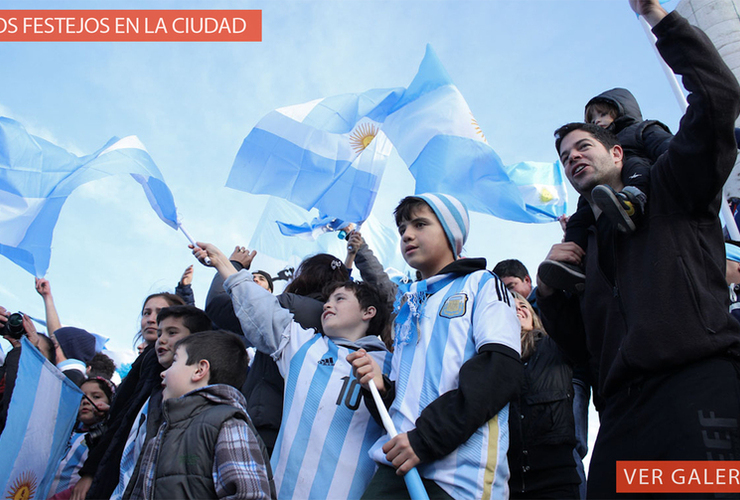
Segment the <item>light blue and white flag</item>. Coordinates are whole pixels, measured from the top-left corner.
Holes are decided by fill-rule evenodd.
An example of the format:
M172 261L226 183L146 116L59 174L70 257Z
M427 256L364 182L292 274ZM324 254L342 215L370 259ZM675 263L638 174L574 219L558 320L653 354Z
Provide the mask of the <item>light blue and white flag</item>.
M285 199L307 210L317 208L322 216L334 217L350 222L361 223L369 216L392 145L379 130L388 113L403 92L403 88L393 89L375 89L359 94L346 94L277 109L263 117L244 140L231 169L225 186L255 194L268 194Z
M78 413L82 391L46 359L24 336L21 341L22 348L16 382L9 408L5 429L0 437L0 485L4 485L0 498L46 498L50 486L60 460L64 453Z
M517 185L528 212L533 213L542 213L543 217L547 217L551 220L567 213L567 193L563 165L558 161L551 163L526 161L506 166L505 169L512 181Z
M286 236L296 236L311 241L315 241L318 236L328 232L341 231L352 224L336 218L326 216L322 217L313 218L310 222L306 222L301 224L290 224L276 220L280 233Z
M466 204L469 210L490 214L503 219L521 222L551 222L564 213L565 199L548 200L548 207L556 207L551 211L532 204L521 197L523 185L518 185L509 174L513 171L507 168L487 141L465 100L440 62L431 47L427 46L426 53L416 76L385 121L382 128L410 169L416 181L416 193L439 192L455 196ZM564 183L561 188L549 190L554 195L565 194Z
M176 209L172 195L155 163L137 137L130 136L123 139L113 138L95 154L79 157L41 138L29 134L19 122L0 116L0 253L38 278L45 274L49 266L53 231L64 203L73 190L85 183L111 175L129 174L142 185L148 200L159 217L173 228L178 229Z
M336 234L319 234L313 242L302 238L286 238L282 233L276 221L280 220L307 221L311 220L311 214L305 210L279 198L270 197L249 243L250 248L281 263L296 266L306 257L319 253L328 253L343 259L347 251L347 241L338 238ZM405 271L407 266L400 252L399 236L397 231L379 222L374 215L370 215L365 223L360 229L363 237L383 265Z

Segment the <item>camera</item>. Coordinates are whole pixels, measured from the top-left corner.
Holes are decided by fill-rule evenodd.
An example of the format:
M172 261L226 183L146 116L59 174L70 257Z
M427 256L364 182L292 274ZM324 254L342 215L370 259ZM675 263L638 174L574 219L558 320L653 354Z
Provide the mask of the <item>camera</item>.
M17 313L13 313L8 317L7 321L3 327L0 331L0 335L7 336L17 340L19 339L26 333L23 324L23 314L19 312Z

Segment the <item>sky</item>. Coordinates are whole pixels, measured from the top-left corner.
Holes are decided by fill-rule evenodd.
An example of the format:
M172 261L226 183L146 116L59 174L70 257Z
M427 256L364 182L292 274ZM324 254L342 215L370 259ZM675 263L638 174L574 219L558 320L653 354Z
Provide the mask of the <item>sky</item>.
M76 1L52 2L4 0L4 9L121 9L262 9L263 41L250 43L90 42L0 43L0 114L20 121L29 131L79 155L93 153L114 136L137 135L146 146L172 191L184 226L197 240L215 243L228 255L235 245L249 246L268 197L249 194L223 187L243 138L264 115L276 108L344 93L409 85L429 42L469 105L487 139L506 165L525 160L551 162L556 159L552 132L563 123L582 120L584 104L595 95L614 86L630 88L641 104L644 117L659 119L676 131L681 112L647 39L626 0L365 1ZM150 208L140 186L125 174L80 186L67 200L54 233L49 279L61 322L109 337L110 350L131 350L144 298L151 293L173 290L186 266L196 264L194 286L196 305L202 307L214 271L195 262L184 236L162 223ZM534 277L538 264L563 235L557 223L531 225L502 221L491 216L473 214L465 256L488 258L489 268L504 258L520 258ZM33 276L0 255L0 306L44 318L43 301L35 291ZM413 178L395 153L388 164L372 216L392 229L391 211L402 197L413 193ZM259 248L253 267L275 274L285 263L270 258L270 248ZM571 211L575 208L576 194L571 190ZM671 11L676 1L664 5Z

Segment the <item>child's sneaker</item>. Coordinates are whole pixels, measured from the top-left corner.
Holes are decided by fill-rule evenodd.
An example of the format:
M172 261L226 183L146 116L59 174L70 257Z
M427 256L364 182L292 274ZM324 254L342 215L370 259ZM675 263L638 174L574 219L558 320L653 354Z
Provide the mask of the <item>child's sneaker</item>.
M646 200L646 195L640 190L631 186L626 186L622 192L617 192L608 185L598 185L591 192L592 199L595 205L599 207L602 211L617 227L621 232L630 233L636 231L636 221L643 216Z
M567 291L573 293L582 293L585 287L585 275L583 270L578 266L572 264L551 260L545 260L539 265L537 274L540 280L545 284L553 288Z

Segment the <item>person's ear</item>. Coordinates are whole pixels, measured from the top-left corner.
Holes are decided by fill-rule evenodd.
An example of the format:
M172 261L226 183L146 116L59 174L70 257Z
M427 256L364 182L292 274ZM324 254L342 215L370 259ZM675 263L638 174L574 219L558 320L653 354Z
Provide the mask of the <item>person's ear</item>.
M624 153L623 149L621 145L614 145L610 151L610 152L614 161L622 161L624 158Z
M532 283L531 277L528 275L526 275L524 279L524 282L527 284L531 285Z
M363 310L363 314L362 319L364 320L368 320L368 321L374 317L376 315L377 311L375 307L373 306L369 306Z
M208 360L203 359L198 362L196 369L193 373L191 379L192 382L199 382L205 378L207 380L210 375L210 364Z

